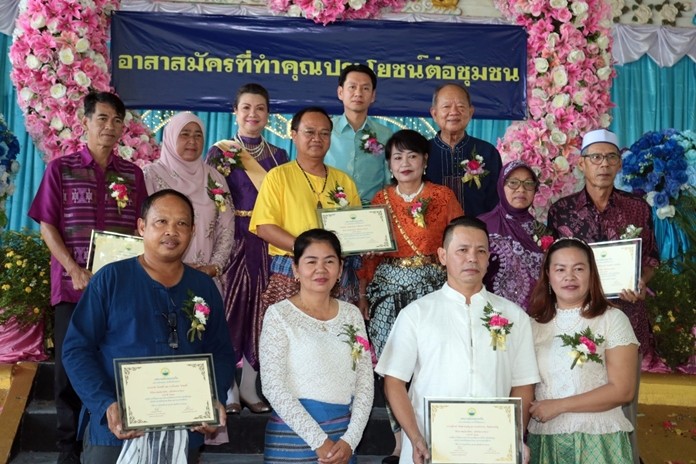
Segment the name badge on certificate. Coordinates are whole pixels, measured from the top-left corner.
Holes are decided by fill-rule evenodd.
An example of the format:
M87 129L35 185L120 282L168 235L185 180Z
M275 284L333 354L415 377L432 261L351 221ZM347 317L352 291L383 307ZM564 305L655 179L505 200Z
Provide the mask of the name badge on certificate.
M426 438L430 451L432 464L521 464L523 457L522 403L520 398L429 398L425 397L425 426Z
M114 359L117 398L124 430L159 430L185 428L198 425L204 422L211 425L219 423L218 412L216 407L217 393L211 354L132 358L122 358Z
M333 232L337 235L341 244L342 252L347 255L369 252L384 252L397 250L396 243L394 239L389 214L385 205L375 205L362 207L337 209L318 209L317 211L320 227Z
M142 237L134 236L112 232L92 230L87 262L87 267L92 273L96 273L102 267L110 263L137 256L143 253L144 246Z
M593 251L603 291L606 298L618 298L622 290L627 289L638 291L638 286L641 273L641 256L642 238L601 242L589 244Z

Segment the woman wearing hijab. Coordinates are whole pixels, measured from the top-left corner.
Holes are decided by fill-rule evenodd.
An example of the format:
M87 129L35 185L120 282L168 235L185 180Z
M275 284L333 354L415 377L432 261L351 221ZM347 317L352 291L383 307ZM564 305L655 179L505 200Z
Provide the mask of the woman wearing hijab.
M491 211L478 217L487 224L489 234L490 262L484 281L487 290L516 303L527 311L530 296L538 278L543 258L543 252L553 241L553 234L541 223L535 220L529 210L539 185L537 176L528 164L520 160L515 160L505 165L497 182L497 189L500 203Z
M194 205L194 217L195 231L190 245L184 257L185 263L213 277L221 292L223 283L220 278L223 270L228 261L234 241L234 210L230 197L230 193L224 177L212 167L205 164L201 157L204 144L203 122L192 113L177 113L165 126L160 158L143 169L148 194L165 189L174 189L186 195Z

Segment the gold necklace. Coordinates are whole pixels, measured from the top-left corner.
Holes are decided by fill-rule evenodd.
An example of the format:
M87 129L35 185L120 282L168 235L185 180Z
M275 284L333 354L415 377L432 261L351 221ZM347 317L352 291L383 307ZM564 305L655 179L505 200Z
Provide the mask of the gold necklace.
M324 178L324 182L321 190L318 194L315 190L312 183L309 178L306 172L302 167L296 159L296 163L303 174L312 192L317 198L317 208L319 209L323 208L320 198L324 191L326 187L328 179L328 170L325 164L321 164L324 168L325 177Z

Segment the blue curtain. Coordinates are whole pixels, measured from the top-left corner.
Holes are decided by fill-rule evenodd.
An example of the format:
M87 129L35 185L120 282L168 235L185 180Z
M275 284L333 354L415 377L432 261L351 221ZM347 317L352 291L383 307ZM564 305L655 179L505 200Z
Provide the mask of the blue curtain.
M628 146L646 131L672 127L681 130L696 128L696 63L688 58L683 59L672 68L661 68L645 55L640 61L617 67L617 76L612 89L612 99L615 104L612 130L616 131L622 143ZM11 129L19 139L21 150L19 157L21 169L16 179L17 187L15 194L8 201L9 228L17 230L23 227L37 228L26 214L43 175L44 162L24 128L24 121L21 111L16 104L16 93L9 78L10 64L8 55L11 38L0 33L0 110L5 116ZM207 145L231 136L237 131L234 115L230 113L197 113L205 123ZM264 135L272 143L286 149L294 157L294 149L288 135L291 114L275 114L271 119ZM436 127L431 118L406 118L389 117L381 118L383 123L395 130L411 128L420 132L429 139L436 133ZM473 120L468 129L468 133L495 144L511 121L483 120ZM144 119L160 141L162 128L172 112L149 111L144 113ZM429 109L424 108L424 117Z

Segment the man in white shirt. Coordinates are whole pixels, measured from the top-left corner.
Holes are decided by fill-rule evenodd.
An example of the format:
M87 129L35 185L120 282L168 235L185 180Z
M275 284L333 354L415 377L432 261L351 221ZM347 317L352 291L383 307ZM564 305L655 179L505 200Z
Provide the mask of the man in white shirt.
M470 217L461 217L452 221L445 230L443 247L438 249L439 260L447 269L448 280L443 288L414 302L402 310L397 318L376 369L377 373L385 377L385 394L405 434L400 463L424 463L431 457L424 437L424 397L522 397L524 428L529 420L528 410L533 397L533 385L540 381L535 355L530 320L524 311L514 303L486 291L482 281L488 266L489 253L488 234L484 222ZM482 318L497 314L506 319L507 334L499 339L496 349L492 346L491 332ZM406 383L410 381L411 385L407 392Z

